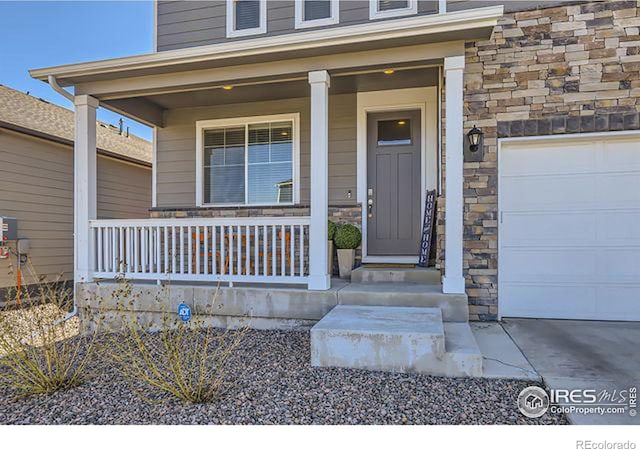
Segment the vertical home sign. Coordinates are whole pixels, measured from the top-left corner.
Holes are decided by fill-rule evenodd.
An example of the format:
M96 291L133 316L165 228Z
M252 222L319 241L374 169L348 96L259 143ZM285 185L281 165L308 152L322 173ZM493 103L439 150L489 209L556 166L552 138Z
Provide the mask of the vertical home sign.
M432 231L435 213L435 208L436 190L429 190L426 194L426 199L424 219L422 233L418 266L423 267L427 267L429 262L429 256L431 247Z

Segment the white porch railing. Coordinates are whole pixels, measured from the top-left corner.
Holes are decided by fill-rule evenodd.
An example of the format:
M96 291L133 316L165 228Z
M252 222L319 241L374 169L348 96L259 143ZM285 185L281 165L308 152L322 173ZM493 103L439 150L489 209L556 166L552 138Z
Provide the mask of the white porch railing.
M251 218L156 219L134 220L90 220L91 236L94 245L93 275L95 279L113 279L117 277L151 280L254 282L267 283L307 283L308 273L308 248L310 218L306 217Z

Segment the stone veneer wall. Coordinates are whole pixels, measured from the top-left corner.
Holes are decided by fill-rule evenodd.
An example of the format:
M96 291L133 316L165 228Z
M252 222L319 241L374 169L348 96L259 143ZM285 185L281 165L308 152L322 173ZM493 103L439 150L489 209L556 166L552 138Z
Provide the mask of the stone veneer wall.
M151 209L151 218L178 218L201 217L275 217L298 216L308 216L310 212L309 206L303 205L297 206L274 206L252 207L226 207L204 208L155 208ZM361 229L361 224L362 212L360 204L352 205L330 205L328 211L329 219L337 224L351 223ZM356 251L357 265L361 259L361 251L359 247ZM336 272L337 262L336 257L334 257L334 273Z
M476 125L484 131L484 160L464 163L464 264L471 319L491 320L497 317L498 298L497 221L497 138L506 137L630 130L640 129L640 1L628 1L580 2L566 6L538 9L507 14L499 21L490 41L466 43L465 94L465 131ZM444 197L440 197L438 205L438 260L441 267L444 255Z

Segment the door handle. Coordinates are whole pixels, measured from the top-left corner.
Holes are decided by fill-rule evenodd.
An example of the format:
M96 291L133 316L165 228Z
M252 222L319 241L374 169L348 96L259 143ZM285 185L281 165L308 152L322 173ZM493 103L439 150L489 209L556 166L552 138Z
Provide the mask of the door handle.
M373 216L373 189L369 187L368 191L367 208L367 215L370 220Z

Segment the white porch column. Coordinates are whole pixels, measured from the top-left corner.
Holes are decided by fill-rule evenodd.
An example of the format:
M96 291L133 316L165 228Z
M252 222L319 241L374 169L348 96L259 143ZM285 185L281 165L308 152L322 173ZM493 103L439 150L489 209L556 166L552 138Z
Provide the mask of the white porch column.
M330 77L327 71L315 71L308 74L311 92L311 130L310 137L311 141L310 158L311 169L310 178L310 219L311 217L309 244L309 281L308 288L312 290L328 290L330 286L330 276L327 270L328 250L327 246L328 194L328 91L330 84Z
M464 142L463 111L463 74L465 62L464 56L445 57L444 66L445 73L446 131L445 140L446 144L445 189L445 274L443 280L443 293L465 293L465 282L463 274L463 149Z
M87 282L92 279L94 245L90 235L89 220L97 218L97 181L96 126L96 111L99 103L96 99L87 95L77 95L74 100L75 108L74 178L74 283Z

